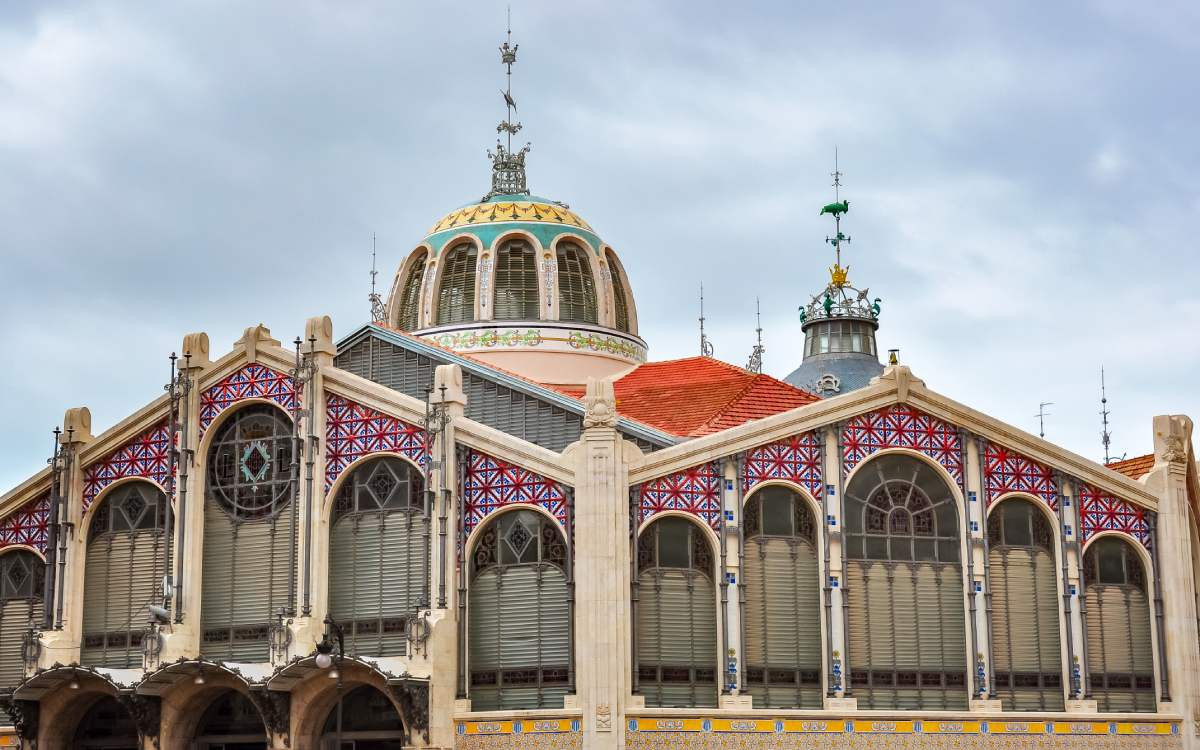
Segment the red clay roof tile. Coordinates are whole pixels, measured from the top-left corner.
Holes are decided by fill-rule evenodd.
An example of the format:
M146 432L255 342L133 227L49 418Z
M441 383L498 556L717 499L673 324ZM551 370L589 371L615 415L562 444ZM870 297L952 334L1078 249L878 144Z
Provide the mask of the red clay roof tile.
M1114 462L1107 464L1108 468L1123 474L1133 479L1139 479L1146 474L1153 468L1155 461L1154 453Z

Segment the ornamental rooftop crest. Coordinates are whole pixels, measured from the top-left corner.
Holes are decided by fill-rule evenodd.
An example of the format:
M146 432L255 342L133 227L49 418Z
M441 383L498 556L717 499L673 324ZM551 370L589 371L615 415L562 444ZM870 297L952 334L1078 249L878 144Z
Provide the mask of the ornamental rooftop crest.
M525 170L525 156L530 150L529 143L514 152L512 140L514 135L522 129L521 123L513 120L517 107L511 88L512 67L516 60L516 56L519 45L511 43L511 21L509 21L506 40L499 48L502 63L506 68L506 89L501 92L506 104L507 116L497 125L497 133L505 133L505 142L497 141L495 152L487 151L492 161L492 190L481 200L485 201L498 195L529 195Z

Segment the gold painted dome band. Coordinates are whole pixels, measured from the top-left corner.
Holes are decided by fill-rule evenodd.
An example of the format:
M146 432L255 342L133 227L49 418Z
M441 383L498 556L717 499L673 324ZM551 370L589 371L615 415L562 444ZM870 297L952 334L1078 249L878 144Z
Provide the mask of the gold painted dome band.
M576 227L592 232L592 228L583 219L573 212L560 206L537 202L496 202L475 204L458 209L446 215L429 230L428 235L460 227L492 223L520 221L521 222L536 222L567 225Z

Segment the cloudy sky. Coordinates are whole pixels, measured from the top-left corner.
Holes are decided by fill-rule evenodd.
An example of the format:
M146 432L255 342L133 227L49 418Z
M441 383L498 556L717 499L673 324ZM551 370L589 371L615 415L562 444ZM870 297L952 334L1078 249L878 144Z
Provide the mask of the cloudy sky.
M1199 4L1162 2L1150 13L1134 3L870 3L514 2L512 12L521 54L513 83L531 152L530 183L536 193L569 202L619 251L632 281L653 359L696 353L696 288L704 281L717 356L743 364L753 342L755 295L762 299L767 371L782 378L801 360L797 306L825 283L830 256L818 207L827 201L835 145L853 210L849 216L851 280L884 298L880 346L895 349L932 388L1035 433L1038 402L1052 402L1046 436L1092 458L1099 458L1098 374L1106 366L1116 455L1150 451L1152 415L1183 412L1200 418L1200 249ZM503 80L496 47L503 35L503 3L231 2L3 2L0 13L0 493L43 466L64 409L87 404L99 433L162 392L170 354L188 331L208 331L218 357L247 326L262 322L286 342L302 331L305 317L330 313L338 336L366 321L372 232L386 285L399 261L442 213L485 193Z

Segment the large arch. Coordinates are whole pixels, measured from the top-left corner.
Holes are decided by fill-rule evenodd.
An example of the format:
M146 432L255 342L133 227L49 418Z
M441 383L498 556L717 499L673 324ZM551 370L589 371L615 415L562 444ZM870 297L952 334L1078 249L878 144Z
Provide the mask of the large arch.
M409 620L420 606L428 606L429 552L428 522L424 513L424 480L419 468L407 458L393 453L378 453L360 461L340 477L337 488L329 497L328 612L344 629L348 654L379 656L397 656L405 654Z
M247 694L235 689L216 689L199 715L188 746L197 750L268 750L269 736L259 711Z
M741 585L745 591L742 656L745 684L757 708L823 708L822 680L823 658L818 525L810 496L788 484L770 481L758 484L745 500L742 521L744 543Z
M1056 525L1042 502L1031 496L1010 494L991 504L987 512L988 566L991 607L990 628L994 695L999 698L1005 710L1063 710L1065 706L1061 606L1057 560Z
M142 478L133 478L106 488L88 510L82 616L81 663L114 668L133 668L143 666L142 641L148 616L147 608L161 599L161 578L164 572L166 496L158 484Z
M636 599L634 604L635 682L648 707L712 707L717 705L718 677L716 582L716 556L709 538L711 534L692 517L663 512L647 522L639 535L637 550Z
M31 626L41 622L45 563L37 552L24 548L11 548L0 551L0 690L14 687L25 678L25 658L24 647L25 637Z
M99 696L83 714L75 731L71 747L80 750L141 750L141 740L134 720L124 705L114 696Z
M334 705L329 708L320 730L315 747L339 747L346 741L353 742L354 750L403 750L407 745L408 736L399 711L390 698L375 686L368 684L341 687L340 694L335 695Z
M517 504L496 512L480 527L470 548L467 605L467 683L473 710L560 708L570 688L570 633L567 567L567 544L557 525L536 508Z
M280 609L291 609L296 585L294 568L296 516L291 483L294 440L292 423L286 413L273 404L256 402L227 409L223 420L210 426L206 453L201 586L201 621L200 654L207 659L247 662L266 661L269 657L270 624Z
M1104 534L1090 540L1085 548L1081 575L1083 579L1086 610L1087 669L1090 691L1100 711L1153 712L1156 708L1153 620L1151 614L1152 581L1149 567L1137 543L1119 534Z
M850 690L864 709L965 709L968 703L966 628L959 493L940 466L911 451L881 451L859 464L849 478L843 496L847 567L845 589L848 600L847 625Z

